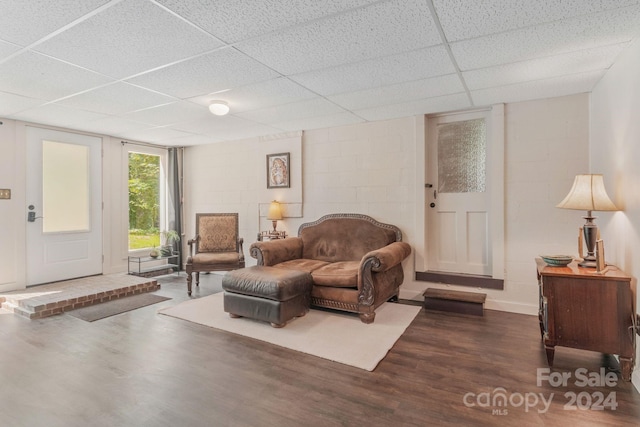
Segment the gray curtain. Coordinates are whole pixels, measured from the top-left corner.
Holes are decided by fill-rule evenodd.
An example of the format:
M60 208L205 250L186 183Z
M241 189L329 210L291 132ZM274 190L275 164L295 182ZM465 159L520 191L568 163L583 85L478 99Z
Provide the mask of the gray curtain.
M183 261L183 254L181 249L184 238L183 228L183 189L182 184L183 160L184 148L180 147L171 147L168 151L168 195L169 199L168 218L169 229L174 229L181 238L180 242L173 242L174 248L179 253L178 264L182 270Z

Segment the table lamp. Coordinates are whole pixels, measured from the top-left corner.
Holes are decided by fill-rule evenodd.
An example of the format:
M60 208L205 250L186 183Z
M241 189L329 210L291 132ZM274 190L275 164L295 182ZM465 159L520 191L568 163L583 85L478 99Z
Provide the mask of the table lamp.
M587 210L587 216L583 217L586 221L583 227L583 236L587 254L578 265L582 267L596 267L595 247L598 236L598 228L594 221L596 217L592 216L592 211L616 211L618 209L610 199L605 190L603 178L602 174L581 174L576 176L572 187L568 195L555 207L566 209L583 210Z
M272 221L273 228L272 233L277 235L277 231L276 229L278 220L282 220L282 215L281 210L280 203L274 200L270 203L267 215L267 219Z

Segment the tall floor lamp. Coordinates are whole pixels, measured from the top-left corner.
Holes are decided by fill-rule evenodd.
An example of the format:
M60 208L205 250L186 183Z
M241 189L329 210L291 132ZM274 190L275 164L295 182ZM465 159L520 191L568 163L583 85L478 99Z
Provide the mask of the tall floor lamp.
M583 228L584 243L587 251L587 255L583 259L578 265L582 267L596 267L595 247L598 236L598 228L594 221L596 217L592 216L592 211L617 211L618 209L610 199L605 190L603 178L602 174L582 174L576 176L572 188L568 194L556 207L565 209L586 210L588 214L584 217L586 222Z

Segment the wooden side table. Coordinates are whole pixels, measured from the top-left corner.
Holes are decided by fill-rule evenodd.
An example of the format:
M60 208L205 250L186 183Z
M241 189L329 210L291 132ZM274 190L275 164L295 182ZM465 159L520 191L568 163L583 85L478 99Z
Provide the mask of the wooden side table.
M635 312L633 291L631 287L631 278L614 266L609 266L601 273L596 273L595 269L579 267L575 261L565 267L550 267L540 259L536 259L539 290L539 321L549 367L553 365L555 346L561 346L619 355L622 378L629 382L635 358L635 334L633 323Z

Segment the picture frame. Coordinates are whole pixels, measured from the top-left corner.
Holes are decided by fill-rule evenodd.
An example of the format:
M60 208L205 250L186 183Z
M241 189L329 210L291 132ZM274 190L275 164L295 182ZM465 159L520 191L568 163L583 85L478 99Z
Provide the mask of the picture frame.
M275 188L290 188L290 152L286 153L278 153L266 155L267 189Z

